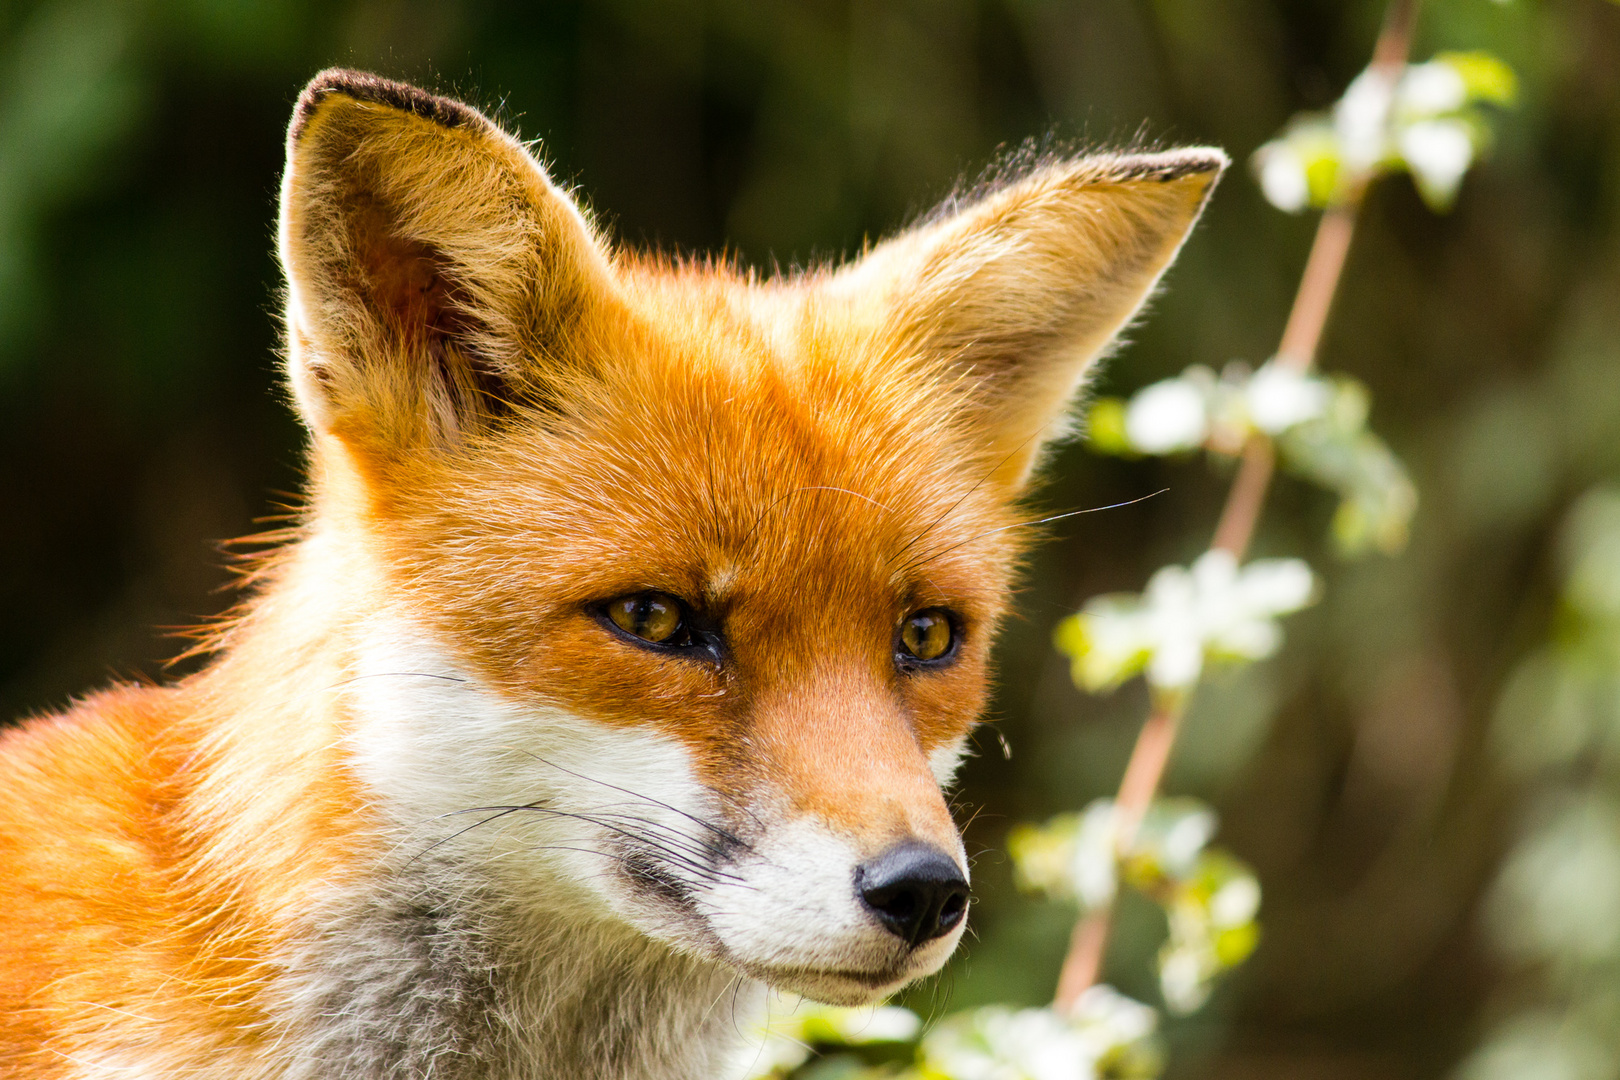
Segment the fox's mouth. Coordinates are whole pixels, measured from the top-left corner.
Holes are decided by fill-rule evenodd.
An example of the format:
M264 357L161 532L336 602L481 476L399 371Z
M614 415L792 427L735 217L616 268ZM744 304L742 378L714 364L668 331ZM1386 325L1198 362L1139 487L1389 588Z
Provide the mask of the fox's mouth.
M779 964L748 959L729 947L700 911L695 897L687 889L671 890L653 890L664 909L682 924L689 942L715 959L773 987L797 991L820 1000L827 1000L824 995L810 992L810 987L836 986L846 988L839 996L859 995L864 1003L891 992L930 969L932 965L918 963L918 951L902 948L898 955L882 959L876 967L823 967L812 964Z
M888 956L872 957L875 966L821 966L814 964L783 964L749 959L731 948L703 914L697 901L687 888L671 888L661 881L656 885L643 881L642 898L657 905L682 928L672 936L691 948L770 986L832 1005L867 1005L885 998L906 984L935 970L950 950L941 953L926 947L915 949L898 944Z
M886 957L872 957L873 966L851 966L835 962L828 966L800 963L749 962L731 953L726 960L748 976L779 990L791 991L820 1002L835 1005L866 1005L883 1000L911 982L935 973L954 951L955 940L953 936L932 942L934 947L904 948Z

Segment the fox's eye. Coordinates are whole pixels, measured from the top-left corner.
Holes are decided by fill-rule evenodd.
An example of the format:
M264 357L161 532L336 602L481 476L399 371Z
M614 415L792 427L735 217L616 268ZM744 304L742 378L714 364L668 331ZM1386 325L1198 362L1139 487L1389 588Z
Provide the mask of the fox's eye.
M684 629L681 603L672 596L657 592L642 592L611 601L606 608L607 615L619 629L632 636L654 644L677 644Z
M956 636L951 617L942 609L932 608L916 612L907 617L901 626L900 637L901 652L906 659L928 662L937 661L947 657L955 646Z

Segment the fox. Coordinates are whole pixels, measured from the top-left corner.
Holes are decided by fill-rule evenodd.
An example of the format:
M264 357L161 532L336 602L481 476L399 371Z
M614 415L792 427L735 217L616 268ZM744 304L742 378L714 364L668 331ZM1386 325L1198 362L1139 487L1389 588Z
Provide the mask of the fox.
M211 630L201 668L180 680L106 688L0 735L0 1072L19 1080L716 1078L735 1074L743 1016L774 989L841 1006L875 1002L942 967L965 932L970 865L946 796L990 693L990 652L1031 534L1028 497L1053 447L1073 433L1072 402L1173 262L1229 161L1212 147L1035 156L848 259L764 275L727 258L640 253L615 242L524 141L471 105L368 73L331 68L302 89L288 129L276 244L285 276L285 390L307 430L307 487L295 522L252 570L241 605Z

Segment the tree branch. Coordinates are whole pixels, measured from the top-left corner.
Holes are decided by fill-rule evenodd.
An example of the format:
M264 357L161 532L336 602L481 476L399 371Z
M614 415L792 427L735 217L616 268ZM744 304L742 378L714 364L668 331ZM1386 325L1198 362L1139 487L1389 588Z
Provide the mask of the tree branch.
M1303 372L1313 365L1346 262L1368 178L1356 178L1341 201L1329 208L1321 218L1279 346L1275 362ZM1145 814L1157 792L1172 751L1188 695L1180 694L1157 701L1137 738L1116 799L1118 851L1128 851ZM1275 468L1275 451L1269 438L1256 435L1247 441L1211 545L1241 560L1255 532ZM1111 907L1101 907L1085 914L1076 925L1060 977L1054 1007L1067 1013L1100 975L1110 933ZM1391 0L1372 58L1371 70L1392 82L1400 75L1409 55L1419 0Z

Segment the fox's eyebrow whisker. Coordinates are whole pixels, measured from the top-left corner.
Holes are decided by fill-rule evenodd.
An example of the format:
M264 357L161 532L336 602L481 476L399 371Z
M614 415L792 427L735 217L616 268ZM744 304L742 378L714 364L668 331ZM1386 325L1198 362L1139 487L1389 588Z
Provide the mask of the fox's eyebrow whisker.
M959 548L989 536L1016 529L1040 525L1087 514L1128 507L1165 493L1170 489L1165 488L1134 499L1107 505L1070 511L1042 518L1017 522L983 531L926 557L907 564L900 569L902 573L914 572L929 563Z
M863 500L893 515L898 515L898 511L891 507L858 491L832 485L802 485L789 490L768 505L758 516L743 540L744 546L751 541L767 515L793 496L806 491L829 491L843 493Z
M949 507L920 531L898 551L886 561L885 566L891 565L919 541L953 513L970 497L1015 456L1036 437L1036 433L1031 433L993 467L988 470L960 497Z
M896 510L879 501L857 491L833 485L806 485L795 489L795 493L805 491L828 491L842 493L858 498L891 514L897 514Z

